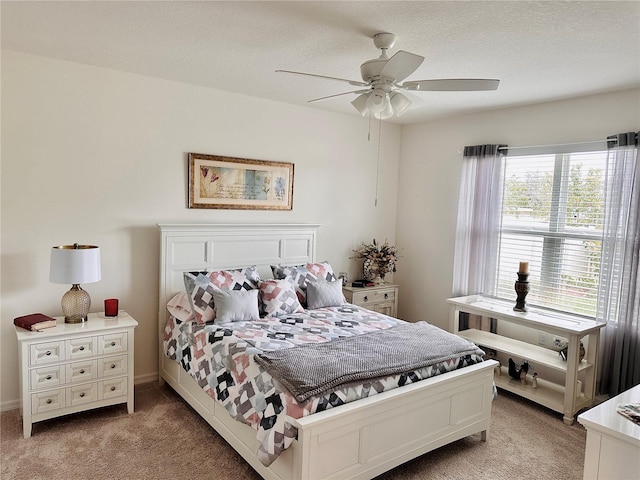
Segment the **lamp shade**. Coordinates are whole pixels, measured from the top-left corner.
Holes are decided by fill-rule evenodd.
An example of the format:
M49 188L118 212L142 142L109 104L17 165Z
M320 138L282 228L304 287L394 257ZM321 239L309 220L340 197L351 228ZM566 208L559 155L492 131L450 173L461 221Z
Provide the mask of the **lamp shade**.
M402 94L398 92L393 92L390 96L390 102L397 116L401 116L410 108L411 102L407 97Z
M367 105L368 95L367 93L364 93L360 95L353 101L351 103L360 113L363 117L369 110L369 109Z
M72 245L68 245L52 247L50 261L50 282L54 283L69 284L76 284L98 282L101 278L100 251L99 247L91 245L83 245L76 244Z

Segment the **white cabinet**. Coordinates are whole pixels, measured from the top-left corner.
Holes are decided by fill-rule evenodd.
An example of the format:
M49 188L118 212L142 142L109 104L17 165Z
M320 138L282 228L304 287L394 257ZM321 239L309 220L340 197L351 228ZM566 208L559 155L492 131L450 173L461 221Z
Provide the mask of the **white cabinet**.
M605 325L581 317L539 308L528 307L528 312L518 312L513 310L514 303L480 295L467 296L447 299L450 306L450 330L482 347L490 348L513 357L515 361L526 360L535 367L540 366L559 372L564 379L564 384L539 379L537 388L532 387L531 382L525 385L509 377L507 367L502 367L501 375L495 375L495 382L497 386L522 396L563 414L565 423L572 424L576 413L581 409L592 406L594 402L599 338L600 329ZM557 351L504 336L497 334L477 329L459 330L459 316L463 312L495 319L550 333L568 339L567 361L562 360ZM580 343L584 336L588 336L585 357L580 361Z
M584 480L624 480L640 478L640 426L615 411L618 404L640 403L640 384L623 393L579 415L578 420L587 430L584 470Z
M64 323L64 317L58 317L56 326L36 333L14 326L19 344L20 393L24 438L30 437L33 423L63 415L114 404L127 403L128 412L132 413L134 409L133 375L134 371L134 330L138 322L121 310L117 318L105 318L103 314L90 314L87 322L76 324Z
M397 317L398 291L398 285L390 284L382 284L369 287L357 287L347 286L343 287L343 293L348 302L392 317Z

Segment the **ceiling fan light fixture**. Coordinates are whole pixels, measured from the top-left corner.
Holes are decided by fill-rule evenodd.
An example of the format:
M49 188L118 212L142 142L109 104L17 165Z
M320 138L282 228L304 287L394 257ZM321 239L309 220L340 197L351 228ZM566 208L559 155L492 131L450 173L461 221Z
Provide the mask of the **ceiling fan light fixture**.
M367 105L370 111L374 113L378 113L384 111L388 102L387 99L387 95L385 91L376 87L372 92L368 94Z
M394 110L390 102L387 99L386 104L386 105L383 111L375 113L374 112L374 116L379 119L384 120L391 118L394 114Z
M369 109L367 105L368 97L368 93L364 93L360 95L354 100L351 103L358 111L362 116L365 116L369 111Z
M412 102L404 95L398 92L392 92L390 95L390 103L396 116L400 116L404 114L409 108Z

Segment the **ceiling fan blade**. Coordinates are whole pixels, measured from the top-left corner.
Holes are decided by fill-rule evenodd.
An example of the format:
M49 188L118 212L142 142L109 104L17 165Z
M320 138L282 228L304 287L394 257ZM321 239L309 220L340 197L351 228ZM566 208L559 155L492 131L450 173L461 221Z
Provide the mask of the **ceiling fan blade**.
M348 83L355 86L368 86L368 84L361 81L357 81L335 77L320 75L301 72L292 71L286 70L275 70L275 72L282 73L286 73L298 75L309 76L319 78L334 80Z
M498 79L436 79L432 80L411 81L403 83L400 87L409 90L432 91L479 91L496 90L500 82Z
M414 73L424 60L424 57L404 51L400 50L393 55L385 64L380 73L380 77L389 77L394 79L394 82L399 82L413 73Z
M327 99L344 95L353 94L358 94L365 93L371 91L368 89L364 89L366 90L359 90L346 92L327 96L322 97L306 101L309 103Z

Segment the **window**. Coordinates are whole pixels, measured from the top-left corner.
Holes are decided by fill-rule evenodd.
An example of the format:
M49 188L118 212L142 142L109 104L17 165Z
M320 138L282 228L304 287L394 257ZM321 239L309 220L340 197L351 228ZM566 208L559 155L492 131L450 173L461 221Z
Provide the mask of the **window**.
M519 155L517 151L505 158L503 202L501 220L496 289L498 297L510 299L514 297L515 266L520 261L529 261L529 280L531 287L526 301L530 304L595 317L597 298L603 230L604 187L607 151L571 152Z

